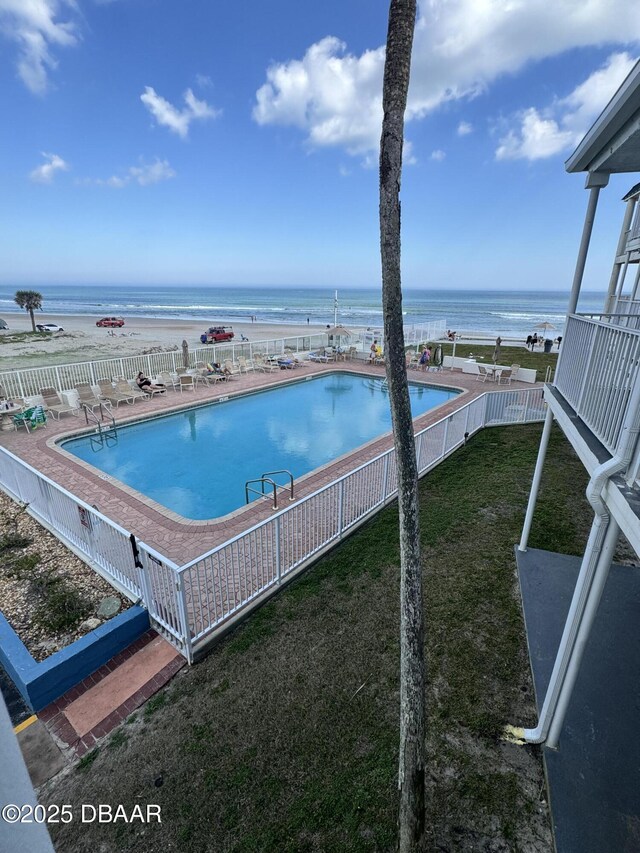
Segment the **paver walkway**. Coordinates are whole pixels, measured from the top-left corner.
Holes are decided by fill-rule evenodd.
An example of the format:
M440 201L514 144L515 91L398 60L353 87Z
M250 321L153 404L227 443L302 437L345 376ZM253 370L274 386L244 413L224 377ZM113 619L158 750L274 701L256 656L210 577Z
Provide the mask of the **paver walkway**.
M166 684L186 663L180 653L152 630L147 632L130 646L75 687L41 711L38 716L64 751L70 749L75 756L80 757L93 748L98 740L111 732L115 727Z

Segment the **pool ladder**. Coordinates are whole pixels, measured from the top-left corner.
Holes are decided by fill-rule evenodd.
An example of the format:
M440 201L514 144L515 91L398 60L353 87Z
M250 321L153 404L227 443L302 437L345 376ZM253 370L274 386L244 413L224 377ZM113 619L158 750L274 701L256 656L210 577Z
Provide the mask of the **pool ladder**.
M100 450L105 446L111 446L117 443L117 429L115 419L112 412L105 404L101 402L98 407L100 414L100 419L95 413L94 408L84 403L81 404L85 414L85 420L88 426L91 422L96 425L95 432L89 436L91 446L94 451Z
M250 501L250 493L256 494L264 498L268 496L270 490L273 498L273 509L277 510L278 488L289 492L289 500L294 501L294 479L292 473L285 469L275 471L265 472L258 478L248 480L245 484L245 502L247 505ZM288 485L284 485L276 482L273 477L284 473L289 479ZM259 488L253 487L259 483ZM267 486L267 491L264 490Z

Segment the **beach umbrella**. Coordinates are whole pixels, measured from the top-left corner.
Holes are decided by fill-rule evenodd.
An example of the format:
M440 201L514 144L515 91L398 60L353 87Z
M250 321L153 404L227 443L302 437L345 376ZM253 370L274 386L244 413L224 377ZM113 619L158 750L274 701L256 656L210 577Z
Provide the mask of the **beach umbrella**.
M535 329L550 330L555 330L556 328L555 326L547 321L542 321L544 322L539 323L534 326Z
M352 337L352 332L340 324L335 326L327 329L325 333L329 336L340 337Z
M494 351L492 357L494 364L498 362L500 358L501 350L501 344L502 342L500 336L496 340Z
M189 368L189 349L187 341L183 340L182 344L183 364L185 368Z

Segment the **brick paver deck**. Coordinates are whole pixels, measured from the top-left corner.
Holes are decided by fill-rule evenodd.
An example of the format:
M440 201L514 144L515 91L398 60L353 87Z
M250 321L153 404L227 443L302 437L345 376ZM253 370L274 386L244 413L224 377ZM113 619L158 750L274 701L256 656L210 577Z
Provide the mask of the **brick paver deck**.
M184 564L249 528L271 514L270 502L256 502L219 520L197 521L182 518L129 488L104 479L99 472L56 447L55 439L65 434L76 433L84 427L84 417L66 416L57 421L49 417L47 427L28 434L23 430L0 433L0 444L81 499L92 505L144 542L180 565ZM194 391L169 391L163 395L114 408L117 426L149 415L181 410L188 407L298 380L303 376L338 370L383 377L385 368L360 362L341 362L337 364L305 363L297 369L267 373L252 372L210 387L200 386ZM479 383L473 375L449 370L424 373L412 370L409 380L454 388L464 393L418 418L414 421L416 432L450 414L484 392L499 387L491 383ZM296 498L301 498L389 449L393 443L392 434L387 434L296 481ZM532 384L513 382L510 389L532 389Z

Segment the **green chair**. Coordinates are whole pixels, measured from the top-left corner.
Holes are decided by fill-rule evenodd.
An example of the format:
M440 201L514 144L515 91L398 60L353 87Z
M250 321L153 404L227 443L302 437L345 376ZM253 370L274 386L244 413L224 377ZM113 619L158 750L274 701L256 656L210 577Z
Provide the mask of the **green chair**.
M39 426L46 426L47 420L46 412L42 406L35 406L13 416L13 421L17 429L21 424L29 432L35 429Z

